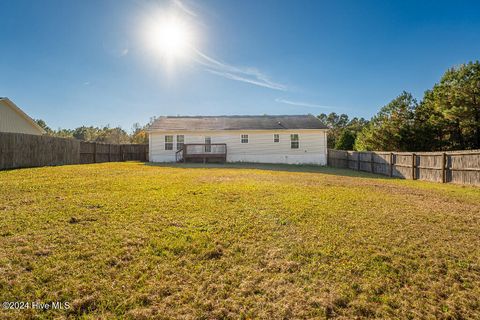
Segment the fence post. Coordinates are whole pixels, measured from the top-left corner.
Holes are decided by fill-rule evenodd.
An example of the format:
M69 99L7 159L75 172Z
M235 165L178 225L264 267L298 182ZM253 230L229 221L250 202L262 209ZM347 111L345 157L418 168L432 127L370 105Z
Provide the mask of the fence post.
M371 152L370 157L371 155L370 159L371 169L371 173L374 173L374 152Z
M124 159L124 148L123 143L121 146L120 144L120 148L121 160L123 163Z
M412 180L415 180L416 172L416 157L415 153L412 153Z
M360 171L360 152L357 152L357 171Z
M109 144L108 153L108 161L111 162L111 144Z
M93 148L94 146L93 151L93 163L96 163L96 142L93 142Z
M446 183L446 171L447 163L446 158L447 156L445 152L443 152L442 155L442 162L441 166L442 178L442 183Z
M392 177L393 175L394 157L394 153L392 152L391 151L390 156L389 165L390 163L389 170L389 176Z

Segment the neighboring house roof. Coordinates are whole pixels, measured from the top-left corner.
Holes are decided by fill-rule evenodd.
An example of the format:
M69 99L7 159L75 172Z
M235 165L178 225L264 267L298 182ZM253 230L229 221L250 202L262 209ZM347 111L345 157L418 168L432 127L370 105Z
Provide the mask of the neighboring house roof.
M12 109L12 110L18 114L42 134L46 133L44 129L41 127L29 116L14 103L9 99L6 97L0 97L0 102L5 102L3 103Z
M150 131L161 130L167 130L171 131L178 130L196 131L209 130L271 130L294 129L328 129L319 119L312 115L280 115L244 116L240 115L238 116L166 116L157 118L149 128Z

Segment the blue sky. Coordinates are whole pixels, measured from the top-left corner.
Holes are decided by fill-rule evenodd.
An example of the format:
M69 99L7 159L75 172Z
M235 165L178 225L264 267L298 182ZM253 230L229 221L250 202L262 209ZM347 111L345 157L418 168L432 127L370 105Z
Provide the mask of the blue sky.
M480 1L254 1L201 0L167 1L68 1L0 0L0 72L0 96L7 96L34 118L42 118L53 128L72 128L82 125L119 125L129 131L134 122L145 123L153 116L172 115L270 114L342 113L369 118L381 107L404 90L411 92L418 98L437 81L448 67L478 59L480 54ZM184 19L194 34L194 50L171 65L167 65L164 58L152 51L144 36L146 22L157 19L156 12L173 12Z

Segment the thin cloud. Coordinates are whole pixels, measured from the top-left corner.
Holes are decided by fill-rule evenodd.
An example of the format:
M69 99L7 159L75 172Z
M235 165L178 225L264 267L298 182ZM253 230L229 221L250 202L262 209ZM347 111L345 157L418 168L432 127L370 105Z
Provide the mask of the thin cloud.
M111 38L105 39L102 43L104 50L109 54L115 57L122 57L126 56L129 52L129 44L127 40L122 38L118 38L112 37Z
M206 70L211 73L232 80L239 81L263 87L275 90L286 91L288 86L270 80L268 76L259 71L258 69L250 67L241 67L227 64L212 58L196 49L195 51L198 57L196 61L206 67Z
M197 15L196 13L181 1L179 0L174 0L173 3L177 8L191 16L196 17Z
M203 66L206 71L212 74L228 79L242 82L274 90L285 91L287 90L287 86L283 84L271 80L268 76L257 69L252 67L242 67L228 64L215 59L200 51L196 48L192 46L190 48L195 54L194 60ZM181 0L172 0L172 4L179 10L189 15L195 19L192 20L197 20L198 17L194 10L193 10Z
M310 108L324 109L328 109L337 108L333 106L320 105L312 103L307 102L295 101L285 99L281 98L279 98L275 99L276 102L290 105L297 106L305 107Z
M249 78L247 78L234 74L227 72L218 71L210 69L205 70L211 73L228 79L247 83L271 89L278 90L285 90L285 89L282 85L267 83L257 80Z

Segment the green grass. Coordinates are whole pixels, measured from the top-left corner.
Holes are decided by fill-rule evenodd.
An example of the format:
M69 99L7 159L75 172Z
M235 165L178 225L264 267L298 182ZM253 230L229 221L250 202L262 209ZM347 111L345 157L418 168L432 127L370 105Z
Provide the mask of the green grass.
M101 164L25 169L0 172L0 301L63 301L73 305L69 310L0 310L0 319L71 317L92 318L172 319L261 318L265 319L312 318L455 319L480 318L480 188L391 179L350 171L304 166L251 166L239 165L202 167L197 165L158 166L139 163Z

